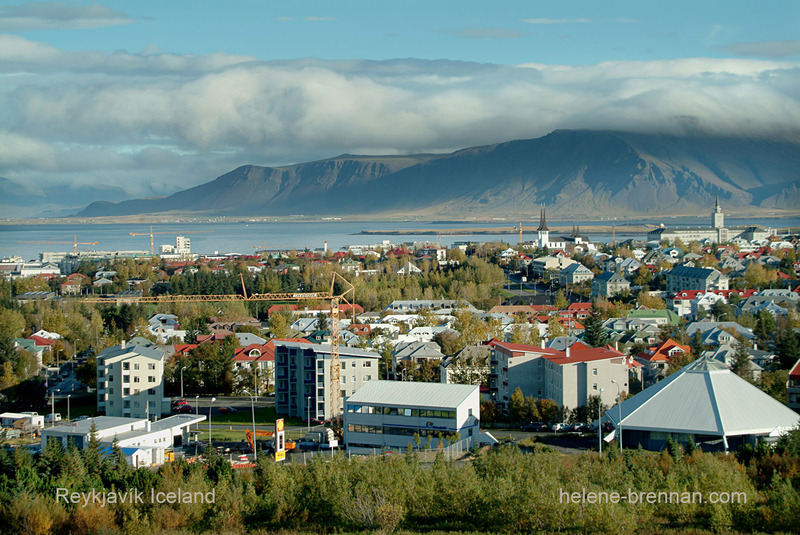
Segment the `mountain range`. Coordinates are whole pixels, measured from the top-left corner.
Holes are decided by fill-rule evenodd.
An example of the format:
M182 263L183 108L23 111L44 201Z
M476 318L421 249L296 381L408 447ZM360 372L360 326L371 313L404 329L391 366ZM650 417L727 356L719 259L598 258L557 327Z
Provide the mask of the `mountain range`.
M539 213L537 205L546 205L550 216L566 218L649 214L670 215L705 214L718 196L726 212L751 213L770 211L797 211L800 204L800 138L720 137L705 135L674 136L605 131L559 130L537 139L521 140L469 148L446 154L421 154L405 156L368 156L342 155L329 159L281 167L244 165L209 182L164 197L113 202L94 202L76 215L82 217L164 214L264 217L292 215L459 218Z

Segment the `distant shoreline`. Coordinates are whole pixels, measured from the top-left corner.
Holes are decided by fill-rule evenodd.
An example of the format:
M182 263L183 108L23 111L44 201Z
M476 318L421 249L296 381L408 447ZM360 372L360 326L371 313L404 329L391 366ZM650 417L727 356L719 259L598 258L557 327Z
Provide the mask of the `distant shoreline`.
M357 235L414 235L453 236L490 234L495 235L519 235L519 229L512 227L477 227L471 228L430 229L376 230L363 230ZM644 234L658 227L641 225L582 225L579 230L583 234L605 234L615 232L627 234ZM573 230L573 226L552 226L548 229L552 235L570 235ZM523 226L523 236L536 232L536 225L528 227Z

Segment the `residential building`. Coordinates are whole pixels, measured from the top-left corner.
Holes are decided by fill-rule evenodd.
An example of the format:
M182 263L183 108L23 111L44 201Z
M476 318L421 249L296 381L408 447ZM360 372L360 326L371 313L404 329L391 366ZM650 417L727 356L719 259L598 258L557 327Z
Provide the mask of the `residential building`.
M789 373L787 384L787 406L797 412L800 412L800 360L797 361Z
M681 358L691 353L691 347L679 344L672 339L668 339L662 343L649 347L644 351L634 357L643 366L645 382L649 384L657 381L666 376L670 360Z
M575 343L564 351L528 345L504 343L496 343L491 356L491 372L489 378L490 392L500 406L506 408L512 393L519 387L523 394L539 398L548 398L569 409L587 405L590 396L600 396L603 403L609 405L614 404L617 392L610 380L614 379L624 392L628 390L629 367L623 354L607 348L591 348L581 343Z
M761 441L771 442L798 426L798 414L745 380L732 373L724 364L707 358L699 358L668 377L623 402L618 409L606 411L605 417L621 429L623 447L630 448L642 447L654 451L662 450L670 438L685 446L690 440L704 451L734 451L746 445L755 446Z
M561 269L560 276L560 281L562 285L570 285L579 284L583 282L592 280L594 276L593 272L586 267L582 263L575 262Z
M667 292L672 294L687 290L700 290L704 291L717 290L728 290L729 278L725 275L713 268L702 268L681 266L677 266L666 272Z
M396 345L393 351L392 357L392 368L395 374L400 363L412 363L417 364L421 361L431 359L440 360L444 357L438 344L434 342L421 342L416 340L408 342L401 342Z
M275 368L276 410L278 414L307 419L309 414L311 419L328 420L339 415L330 413L331 359L329 344L314 344L299 342L275 342ZM340 346L340 393L343 401L365 383L379 378L379 368L380 354L359 349Z
M460 300L448 299L416 299L414 300L398 300L394 301L387 306L383 311L398 312L417 312L426 308L433 310L452 310L459 307ZM476 310L474 306L468 302L460 301L467 309L474 311Z
M483 384L490 372L491 351L494 343L487 345L474 345L465 347L455 355L444 358L440 365L440 382L444 384Z
M620 294L630 289L630 285L629 281L620 275L614 272L604 272L596 276L592 281L592 298L598 298L603 297L610 298Z
M344 441L349 451L357 453L368 453L375 449L394 449L403 450L415 445L415 434L419 437L421 446L429 445L434 447L438 445L438 436L456 434L462 439L476 440L479 434L480 416L480 395L478 385L466 385L385 381L370 381L362 386L345 402L344 421Z
M124 343L108 348L97 355L97 410L108 416L142 418L156 418L170 413L170 399L164 397L163 375L166 353L156 347L147 347Z

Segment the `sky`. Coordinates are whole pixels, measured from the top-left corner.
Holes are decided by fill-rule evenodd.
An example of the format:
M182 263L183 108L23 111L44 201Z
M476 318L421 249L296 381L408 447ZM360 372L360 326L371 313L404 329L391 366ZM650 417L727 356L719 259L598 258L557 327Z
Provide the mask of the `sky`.
M397 154L450 151L477 145L541 136L560 128L620 129L646 132L776 136L797 135L800 122L800 4L797 0L644 2L640 1L376 1L372 0L212 1L0 2L0 176L34 190L56 185L118 187L134 197L164 195L208 181L243 164L286 165L346 154Z

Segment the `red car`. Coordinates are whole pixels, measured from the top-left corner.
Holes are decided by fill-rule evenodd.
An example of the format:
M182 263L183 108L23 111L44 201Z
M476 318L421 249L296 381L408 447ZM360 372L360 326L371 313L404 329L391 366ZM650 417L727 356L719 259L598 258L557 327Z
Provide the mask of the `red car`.
M195 413L194 408L187 404L183 404L173 409L173 412L178 413Z
M223 407L218 410L219 414L231 414L237 412L237 409L233 407Z

